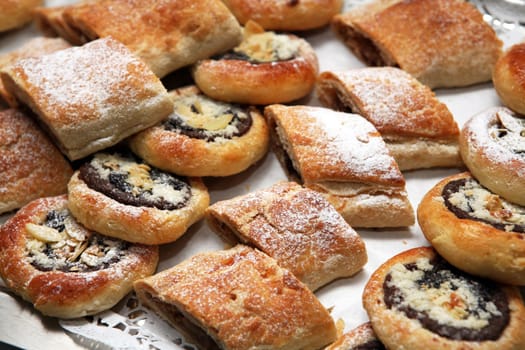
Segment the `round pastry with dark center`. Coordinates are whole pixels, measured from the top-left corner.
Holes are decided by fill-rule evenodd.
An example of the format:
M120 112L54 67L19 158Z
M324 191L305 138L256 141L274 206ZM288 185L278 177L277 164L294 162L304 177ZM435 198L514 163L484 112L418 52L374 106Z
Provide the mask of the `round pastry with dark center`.
M195 86L188 86L171 92L175 105L173 113L163 122L139 133L130 138L129 143L131 150L149 163L163 170L186 176L228 176L242 172L258 161L267 153L269 141L269 133L265 119L258 109L252 106L246 106L218 101L205 95Z
M249 104L263 105L289 102L302 98L313 90L318 72L318 59L311 45L303 39L291 34L280 34L273 32L266 32L254 22L248 22L244 30L244 39L240 44L229 52L222 55L200 61L195 64L192 72L196 85L207 95L218 100Z
M469 173L462 173L445 178L437 184L425 195L420 203L417 211L418 221L425 236L439 253L454 266L475 275L489 278L503 283L519 285L525 285L525 208L508 201L484 187Z
M518 289L475 277L459 270L448 263L431 247L421 247L402 252L382 264L372 275L363 292L363 304L377 335L387 349L479 349L484 350L500 348L521 350L525 345L525 334L523 330L525 323L525 307Z
M495 107L484 111L472 117L464 124L460 134L460 147L461 155L465 164L473 175L482 185L506 199L521 205L525 205L525 117L519 115L504 107Z
M0 231L0 273L8 288L31 303L45 315L63 318L74 318L97 313L110 308L130 292L134 280L154 274L158 260L158 247L134 244L102 235L87 229L76 221L67 208L67 197L63 196L42 198L30 203L21 209L3 225Z
M209 195L206 187L200 178L182 177L167 173L151 166L134 157L130 152L124 153L114 152L99 152L77 170L68 184L69 208L78 221L87 227L108 236L119 238L126 241L148 244L160 244L175 241L186 231L188 227L200 219L209 204Z

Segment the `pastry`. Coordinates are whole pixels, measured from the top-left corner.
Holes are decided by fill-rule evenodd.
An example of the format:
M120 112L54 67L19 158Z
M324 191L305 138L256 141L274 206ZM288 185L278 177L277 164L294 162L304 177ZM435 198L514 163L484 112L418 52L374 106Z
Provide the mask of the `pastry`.
M36 27L46 36L51 37L60 37L72 44L80 46L88 42L88 38L76 28L70 26L65 20L63 16L64 11L70 6L66 5L65 6L47 7L38 7L33 12L34 19ZM85 1L80 1L77 3L82 3Z
M363 303L375 332L387 349L395 350L402 349L420 350L435 349L466 350L488 350L496 349L517 350L525 348L525 306L517 288L494 283L488 280L478 279L452 267L430 247L419 247L400 253L382 264L371 276L363 292Z
M196 85L207 95L218 100L248 104L265 104L290 102L306 96L313 90L318 72L318 62L316 53L308 42L303 39L291 34L280 34L265 30L253 22L249 22L244 29L244 40L232 50L224 54L197 62L193 67L192 72Z
M57 195L67 193L67 184L73 172L69 163L39 127L34 120L22 112L14 109L9 109L0 112L0 214L19 208L37 198Z
M323 350L385 350L385 347L377 337L374 331L370 322L366 322L339 337L336 341L329 346Z
M78 159L115 144L133 134L155 124L169 115L173 109L173 103L161 82L151 71L122 44L111 38L105 38L91 42L80 47L74 47L33 58L25 58L3 69L0 74L7 91L32 109L49 131L62 151L72 160Z
M27 24L32 20L32 10L42 4L44 0L4 0L0 2L0 32L3 32L17 28Z
M334 340L336 336L336 328L333 320L327 311L311 291L285 269L279 267L276 261L260 251L240 245L228 250L203 253L198 254L169 269L147 278L134 282L134 288L142 304L152 309L194 341L201 349L215 349L214 345L221 349L262 349L271 350L318 349Z
M389 67L373 67L340 71L327 71L320 74L317 85L317 94L322 104L333 109L362 115L375 126L385 141L390 152L398 164L400 170L409 170L422 168L458 166L462 164L458 146L459 129L446 105L440 102L432 91L409 74L399 68Z
M20 59L30 57L35 57L56 51L68 48L71 46L65 40L58 38L34 37L36 38L31 39L15 50L1 56L0 57L0 69L14 63ZM0 81L0 105L4 104L10 107L14 108L18 107L18 102L15 97L10 94L5 88L1 78Z
M424 235L439 253L453 265L472 274L492 279L503 283L519 285L525 285L525 208L509 202L482 186L470 173L462 173L445 178L434 186L423 198L419 205L417 213L418 221Z
M133 136L129 140L129 147L139 156L150 164L167 171L186 176L228 176L242 172L262 158L267 153L269 141L269 132L263 115L257 108L226 103L212 99L201 93L197 86L189 86L175 90L170 93L175 105L173 113L164 121Z
M506 199L521 205L525 205L525 117L518 115L505 107L493 107L479 113L464 123L460 137L460 151L465 164L476 179L485 187Z
M242 25L246 24L249 20L253 20L267 30L286 31L299 31L310 30L322 27L328 25L333 16L340 13L343 1L341 0L313 0L291 1L267 0L222 0Z
M77 223L68 210L66 195L42 198L31 202L22 208L0 228L0 274L8 288L29 302L44 315L62 318L75 318L94 314L111 308L132 290L132 284L134 280L148 276L155 272L159 256L157 246L136 245L106 237L86 229Z
M209 195L206 187L200 178L185 178L164 172L137 159L125 150L107 150L98 153L81 165L79 170L74 173L68 185L69 208L78 221L88 228L109 236L119 238L127 241L148 244L161 244L175 241L193 224L204 216L204 212L209 204Z
M525 115L525 41L511 46L498 60L493 71L493 82L495 90L505 105L521 115Z
M367 64L373 66L396 66L406 71L430 88L466 86L491 80L492 70L502 51L502 42L474 5L464 0L415 0L411 1L393 0L374 0L333 18L332 24L334 30L357 57Z
M221 236L234 245L238 241L255 247L277 260L280 266L287 269L313 291L337 278L353 276L367 263L367 255L365 245L359 235L350 227L336 210L321 194L292 182L280 182L268 188L253 192L227 200L215 202L206 211L206 216L211 227Z
M352 227L399 227L412 225L414 221L414 214L406 192L404 178L376 128L360 115L334 111L323 107L271 105L265 108L264 113L268 120L275 152L289 178L323 194Z
M229 10L220 0L167 0L159 2L127 0L116 1L110 0L100 0L96 1L86 1L59 9L59 18L40 21L55 27L55 32L64 31L76 41L89 41L110 36L124 44L136 55L147 64L158 77L163 77L177 69L213 55L229 50L242 40L241 27Z

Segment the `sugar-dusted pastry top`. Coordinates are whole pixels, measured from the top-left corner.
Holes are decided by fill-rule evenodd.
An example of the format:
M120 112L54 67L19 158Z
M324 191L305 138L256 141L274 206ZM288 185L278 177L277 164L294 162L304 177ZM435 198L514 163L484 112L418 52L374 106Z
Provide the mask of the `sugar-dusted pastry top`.
M405 183L404 179L395 161L389 153L384 141L375 127L365 119L358 115L334 111L326 108L307 106L294 106L272 105L265 108L265 115L269 115L276 127L277 134L282 133L281 139L286 142L284 146L294 159L294 165L301 175L305 183L320 181L343 181L350 182L354 181L403 187Z
M0 213L4 213L21 207L33 200L38 198L63 194L67 192L67 184L73 172L69 163L34 120L27 114L15 109L9 109L0 112Z
M324 350L385 350L385 347L377 337L370 322L366 322L353 329L342 335L333 343Z
M208 335L223 349L234 349L238 350L259 348L272 349L318 349L334 340L336 336L335 324L329 314L312 292L308 289L287 270L279 267L276 261L260 251L239 245L231 249L197 254L177 265L148 278L135 282L134 288L142 302L153 309L174 324L182 317Z
M463 86L491 80L493 66L501 53L502 43L492 28L484 21L481 13L470 2L459 0L417 0L413 1L391 0L375 0L360 6L355 7L346 13L334 16L333 25L335 32L341 36L347 46L368 65L377 66L397 66L411 74L424 84L432 88Z

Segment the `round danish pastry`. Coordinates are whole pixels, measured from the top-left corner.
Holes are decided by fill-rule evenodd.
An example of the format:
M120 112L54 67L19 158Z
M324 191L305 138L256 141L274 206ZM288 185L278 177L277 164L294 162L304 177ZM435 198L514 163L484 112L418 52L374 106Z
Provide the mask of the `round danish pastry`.
M214 100L201 93L197 87L190 86L175 90L170 93L173 97L175 108L173 113L163 122L131 137L129 141L129 145L133 152L150 164L166 171L185 176L228 176L242 172L262 158L267 153L269 142L269 131L263 115L254 107L246 107Z
M184 234L191 225L202 218L209 203L209 195L206 187L200 178L186 178L164 172L133 157L130 152L116 151L99 152L82 165L73 175L68 185L69 208L77 220L88 228L109 236L132 242L156 245L174 241Z
M196 85L207 95L217 100L249 104L257 104L261 105L290 102L306 96L313 90L318 72L318 60L315 51L307 41L292 34L279 34L270 31L266 32L254 22L249 22L244 29L244 38L240 45L223 55L197 62L193 67L192 72Z
M476 179L484 186L508 200L525 206L525 119L516 114L506 107L494 107L472 117L464 124L460 134L460 152L466 166Z
M387 349L395 350L400 349L420 350L435 349L464 350L480 350L499 349L516 350L525 348L525 307L518 288L494 283L488 280L479 279L458 270L449 264L430 247L420 247L403 252L393 257L381 265L371 276L363 292L363 303L376 334Z
M498 95L505 105L520 114L525 115L525 42L512 46L500 56L495 65L492 75L494 87Z
M33 304L35 308L45 315L62 318L74 318L94 314L111 308L132 290L132 285L135 280L152 275L156 269L159 257L158 247L135 244L107 237L86 229L75 220L67 208L67 199L65 195L41 198L31 202L22 208L0 228L0 275L11 290Z
M298 31L309 30L322 27L329 24L333 16L339 13L342 7L342 0L303 0L299 1L295 0L288 1L276 0L222 0L242 25L251 20L255 21L267 30L290 31Z
M472 274L492 279L503 283L519 285L525 285L525 208L514 204L491 192L480 184L470 173L462 173L444 178L426 194L420 203L417 211L418 221L424 235L441 256L458 268Z

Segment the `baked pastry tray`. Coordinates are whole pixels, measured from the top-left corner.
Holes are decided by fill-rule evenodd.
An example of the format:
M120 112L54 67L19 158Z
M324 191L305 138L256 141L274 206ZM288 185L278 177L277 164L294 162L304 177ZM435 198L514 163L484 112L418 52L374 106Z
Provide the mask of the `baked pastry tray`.
M110 349L126 348L193 349L191 345L185 344L176 331L155 315L137 303L134 295L130 295L113 309L93 317L67 321L44 317L33 309L31 305L9 293L0 280L0 342L27 349L85 348ZM317 296L345 332L368 320L361 303L363 288L372 272L381 264L394 255L409 248L429 245L417 224L405 229L394 230L384 229L357 230L365 242L369 260L363 269L354 277L337 280L316 291ZM286 178L285 174L274 154L270 152L262 161L241 174L224 178L204 178L210 193L211 203L267 187ZM491 83L485 83L465 88L436 90L437 97L448 106L459 126L472 116L490 107L502 105ZM176 242L162 246L158 271L164 270L199 252L222 249L226 246L202 220L194 225ZM301 34L315 49L319 58L320 72L331 70L344 70L364 66L343 44L329 28ZM416 209L423 195L442 178L460 172L461 168L447 169L434 169L405 172L406 186L412 206ZM41 35L36 28L30 26L23 29L0 34L0 54L7 53L32 37ZM507 25L496 29L506 47L525 40L525 28ZM297 103L321 106L314 93ZM58 6L73 2L65 0L46 1L46 6ZM364 1L346 1L345 10L356 4ZM0 216L0 223L5 222L9 215Z

